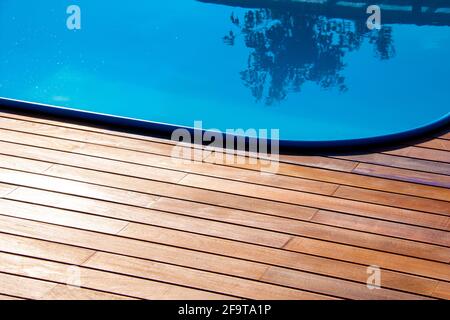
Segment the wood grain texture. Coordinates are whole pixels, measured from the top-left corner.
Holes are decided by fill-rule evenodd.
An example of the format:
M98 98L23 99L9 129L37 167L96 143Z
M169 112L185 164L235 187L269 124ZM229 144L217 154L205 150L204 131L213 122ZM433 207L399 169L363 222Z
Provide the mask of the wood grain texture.
M413 183L435 186L445 188L448 190L450 187L450 176L431 173L425 172L416 171L383 166L361 163L353 171L354 173L371 176L381 177L389 179L412 182Z
M9 185L0 183L0 198L7 195L8 194L12 192L12 191L16 189L16 187L12 185Z
M428 149L415 146L411 146L404 148L388 151L385 153L389 154L396 155L418 159L424 159L432 161L436 161L446 163L450 163L450 151L438 150Z
M450 207L448 201L444 201L434 200L412 196L392 193L367 189L344 186L340 186L333 195L333 196L367 202L380 204L400 208L404 208L419 211L440 214L450 216Z
M64 301L73 300L80 301L93 300L136 300L138 299L104 292L77 287L59 284L41 298L43 300L66 300Z
M450 132L445 132L447 133L442 133L441 135L437 136L442 139L450 140Z
M417 146L428 148L437 149L439 150L450 151L450 141L443 139L431 139L433 140L428 140L428 141L417 144Z
M251 154L230 155L231 163L220 162L226 152L185 144L181 153L173 153L175 144L171 141L74 123L0 111L0 299L97 300L152 299L450 299L450 149L448 132L435 138L376 153L356 155L281 155L279 163ZM366 286L368 266L379 265L382 275L382 289L370 291ZM74 269L82 286L72 284ZM185 157L194 155L201 161L188 162Z
M5 295L12 296L25 299L41 299L49 292L54 288L56 284L51 282L33 279L25 277L2 273L0 270L0 292ZM17 270L22 269L21 265Z
M450 283L448 282L439 282L434 292L433 291L433 296L437 298L449 300L450 298Z
M266 283L255 281L235 278L228 276L215 274L197 270L190 270L185 268L147 261L140 259L117 256L100 253L95 255L87 261L84 265L116 272L152 279L156 279L197 288L222 292L233 296L237 296L248 299L308 299L330 299L332 298L320 294L316 294L293 289L286 287L281 287ZM307 286L299 289L309 289Z
M399 194L412 195L416 196L447 201L450 197L450 191L447 189L431 186L388 179L372 176L359 175L331 170L327 170L303 166L294 165L285 163L278 163L278 174L320 180L342 185L359 187L360 188L376 190ZM258 161L254 164L249 164L240 156L234 156L234 163L227 165L244 169L262 172L269 172L266 165ZM205 161L214 163L218 162L215 152L209 157Z
M387 154L367 154L361 155L341 156L338 158L345 159L349 159L355 161L386 166L427 172L448 175L450 175L450 164L436 161L422 160L424 158L410 158L405 156L397 156L397 153L390 152ZM418 150L429 150L422 148ZM406 155L409 153L405 152L404 153ZM404 155L401 152L399 155Z
M190 288L177 286L170 284L156 281L139 279L132 277L95 270L78 266L74 266L31 258L0 253L0 272L5 272L35 278L40 278L50 282L51 287L50 291L46 289L43 295L39 294L39 298L45 298L57 283L81 287L94 290L107 291L111 293L122 293L132 297L148 299L169 299L177 297L188 300L211 299L226 299L230 297L224 295L207 292Z

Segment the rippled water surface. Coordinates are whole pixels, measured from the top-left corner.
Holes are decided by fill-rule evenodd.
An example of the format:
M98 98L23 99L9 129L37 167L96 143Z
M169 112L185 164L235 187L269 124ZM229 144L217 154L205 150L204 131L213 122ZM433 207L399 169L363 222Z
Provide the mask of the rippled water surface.
M398 23L384 24L382 29L370 31L365 24L367 15L347 20L329 13L318 15L299 9L267 8L244 8L186 0L111 2L95 1L50 1L0 0L0 96L126 117L193 127L194 120L202 120L204 127L224 130L228 128L279 128L282 140L335 140L371 137L400 132L428 124L448 114L450 109L450 27ZM66 28L66 9L72 3L81 7L82 29L75 31Z

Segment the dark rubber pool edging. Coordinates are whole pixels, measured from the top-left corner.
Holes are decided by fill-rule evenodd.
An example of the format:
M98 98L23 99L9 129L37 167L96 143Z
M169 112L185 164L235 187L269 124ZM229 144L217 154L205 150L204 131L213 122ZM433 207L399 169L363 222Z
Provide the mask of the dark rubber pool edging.
M161 138L170 139L174 130L181 128L188 130L193 135L200 130L192 128L155 122L140 120L78 110L42 104L4 98L0 98L0 108L6 110L44 116L54 116L59 118L77 121L81 121L95 125L107 125L108 129L130 132L139 134L156 136ZM361 152L368 149L377 148L391 148L397 144L404 143L408 141L429 137L450 127L450 112L445 116L430 124L407 131L383 136L368 138L330 141L303 141L281 140L279 142L280 153L295 154L309 152L331 153L338 152ZM223 139L236 139L236 136L232 136L222 133ZM251 139L245 137L247 147ZM270 151L271 141L267 141L268 146Z

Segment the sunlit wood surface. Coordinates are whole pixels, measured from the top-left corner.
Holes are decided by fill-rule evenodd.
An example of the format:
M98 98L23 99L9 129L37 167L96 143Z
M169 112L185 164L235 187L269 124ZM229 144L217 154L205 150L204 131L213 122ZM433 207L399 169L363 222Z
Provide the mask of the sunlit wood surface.
M361 155L329 156L282 156L277 175L265 172L266 166L245 162L233 165L219 164L220 153L204 153L202 163L188 163L171 158L173 144L169 141L54 120L0 112L0 299L415 299L450 298L450 133L395 150ZM377 265L381 270L381 289L371 290L367 288L368 267Z

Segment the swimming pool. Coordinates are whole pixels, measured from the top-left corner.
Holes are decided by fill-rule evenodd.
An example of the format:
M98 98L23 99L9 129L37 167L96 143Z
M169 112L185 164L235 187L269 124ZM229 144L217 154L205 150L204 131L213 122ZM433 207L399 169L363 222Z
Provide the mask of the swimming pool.
M107 2L83 0L73 1L49 0L45 1L3 0L0 4L0 91L1 103L10 107L71 115L114 123L169 131L179 127L193 127L195 121L201 121L204 129L217 129L224 133L228 129L278 129L282 145L300 146L366 143L418 133L435 126L448 124L450 107L450 10L446 8L420 9L421 15L411 7L395 6L396 0L388 0L394 5L382 7L382 28L371 30L365 25L368 16L362 3L332 8L309 2L283 6L271 1L170 0L162 1L135 0L132 4L117 1ZM74 20L67 21L75 11L67 10L71 4L80 7L80 30Z

